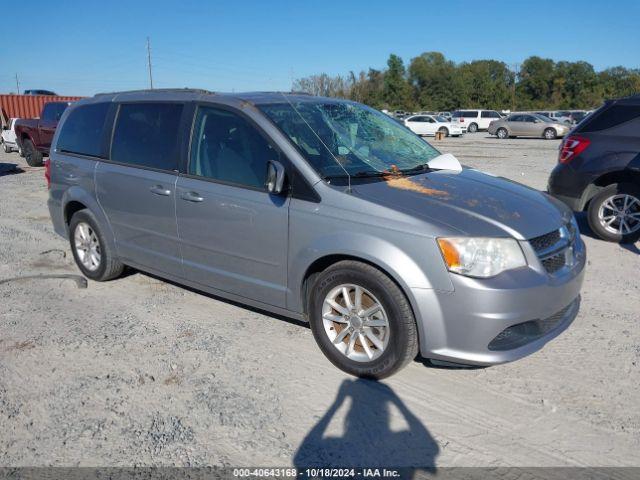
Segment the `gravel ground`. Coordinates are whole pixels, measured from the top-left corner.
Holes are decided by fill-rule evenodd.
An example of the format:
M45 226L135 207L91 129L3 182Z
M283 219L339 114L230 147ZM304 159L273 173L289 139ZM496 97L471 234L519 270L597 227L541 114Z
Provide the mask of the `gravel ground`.
M640 306L640 252L638 245L623 247L592 238L582 217L589 258L581 312L570 329L536 354L515 363L483 369L432 368L417 361L389 380L379 383L357 380L337 371L321 354L305 324L267 315L135 272L108 284L89 281L87 289L79 289L73 281L56 279L23 279L0 284L0 466L260 465L265 466L362 464L464 466L640 465L640 335L638 325ZM17 154L0 154L0 280L31 274L77 274L66 242L53 233L46 206L47 193L42 168L29 168ZM493 139L481 133L437 142L440 150L453 153L465 164L542 189L557 157L558 141Z

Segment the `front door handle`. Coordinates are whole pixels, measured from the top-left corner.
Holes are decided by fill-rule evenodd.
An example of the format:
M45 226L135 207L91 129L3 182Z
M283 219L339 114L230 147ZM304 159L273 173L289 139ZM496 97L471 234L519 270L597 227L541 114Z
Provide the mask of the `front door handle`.
M165 196L169 196L171 194L171 190L167 189L160 185L156 185L152 187L151 186L150 191L153 193L157 195Z
M180 196L182 199L187 201L194 202L201 202L205 199L197 193L192 191L188 192L186 192Z

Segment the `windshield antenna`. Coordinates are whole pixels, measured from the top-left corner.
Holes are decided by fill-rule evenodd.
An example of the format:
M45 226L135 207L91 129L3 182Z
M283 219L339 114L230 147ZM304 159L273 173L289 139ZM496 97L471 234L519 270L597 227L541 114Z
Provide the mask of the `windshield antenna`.
M348 183L348 187L347 192L351 194L351 176L341 163L339 162L337 158L331 151L321 138L306 120L300 113L296 107L292 104L284 93L280 92L284 99L299 116L307 126L318 139L334 159L335 161L345 173L347 177Z

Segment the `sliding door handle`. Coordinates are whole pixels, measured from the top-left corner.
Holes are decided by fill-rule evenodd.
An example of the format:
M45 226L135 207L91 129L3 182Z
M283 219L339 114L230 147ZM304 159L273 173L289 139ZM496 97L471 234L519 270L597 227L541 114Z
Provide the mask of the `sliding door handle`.
M186 192L181 195L181 198L186 201L195 202L201 202L205 199L196 192L190 191L191 192Z
M171 190L167 189L166 189L161 185L156 185L152 187L151 186L150 191L155 194L163 196L167 196L171 195Z

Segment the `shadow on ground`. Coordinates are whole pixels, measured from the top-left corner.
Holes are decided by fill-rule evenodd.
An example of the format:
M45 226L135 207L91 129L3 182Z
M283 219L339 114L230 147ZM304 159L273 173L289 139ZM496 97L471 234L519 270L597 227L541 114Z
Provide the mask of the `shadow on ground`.
M587 213L585 212L579 212L574 214L575 215L581 235L589 237L599 241L605 242L601 238L596 235L590 227L588 222ZM640 249L637 243L620 243L619 246L624 249L636 254L640 254Z
M333 403L322 417L306 436L294 456L294 465L299 468L308 467L380 467L384 466L407 467L419 467L425 471L436 472L435 460L439 452L439 447L426 428L389 386L375 381L360 379L344 380ZM327 435L327 429L336 413L344 403L348 402L348 412L344 419L343 433L340 437ZM403 417L395 429L391 430L392 408Z
M24 170L21 168L16 164L12 163L0 163L0 176L11 175L15 174L24 173Z

